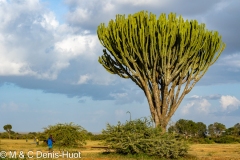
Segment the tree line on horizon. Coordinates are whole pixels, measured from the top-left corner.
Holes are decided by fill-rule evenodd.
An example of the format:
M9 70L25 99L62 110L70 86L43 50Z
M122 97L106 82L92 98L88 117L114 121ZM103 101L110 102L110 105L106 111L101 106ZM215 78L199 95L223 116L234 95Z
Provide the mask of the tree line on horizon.
M234 126L227 128L224 124L217 122L208 125L208 126L202 122L195 122L191 120L181 119L180 118L177 122L170 124L167 131L168 133L172 133L180 135L185 136L185 138L203 138L210 137L214 138L228 135L233 136L239 136L240 138L240 123L236 123ZM29 132L24 134L12 131L12 124L8 124L3 126L3 127L5 131L6 132L0 133L0 138L7 139L33 139L36 137L40 138L40 140L44 140L45 137L42 136L42 133L47 132L47 131L45 126L45 129L43 132ZM87 139L97 140L101 140L104 139L102 135L102 133L98 134L94 134L86 130L82 127L80 127L82 131L84 129ZM48 135L47 133L45 134Z
M191 120L179 119L176 123L171 125L168 129L168 132L171 133L175 132L175 133L184 135L187 137L218 137L224 135L232 135L239 136L240 134L240 123L236 123L234 126L227 128L226 127L224 124L217 122L212 123L214 124L210 124L207 126L202 122L195 122Z

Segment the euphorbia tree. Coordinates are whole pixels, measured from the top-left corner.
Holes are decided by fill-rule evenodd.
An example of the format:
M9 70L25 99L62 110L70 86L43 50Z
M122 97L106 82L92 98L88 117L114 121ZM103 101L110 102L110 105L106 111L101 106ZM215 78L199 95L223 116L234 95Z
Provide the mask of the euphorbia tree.
M180 104L186 94L189 93L194 86L202 77L208 69L218 58L225 47L218 32L208 31L203 24L198 24L197 20L185 21L181 16L177 17L175 13L170 13L167 18L165 14L161 14L157 19L155 14L142 11L129 16L126 19L125 15L117 15L115 20L111 20L107 26L100 24L97 30L98 37L101 43L106 49L103 50L103 55L99 57L99 61L107 71L113 74L117 74L123 78L129 78L139 86L144 92L148 101L151 115L156 125L165 129L170 119Z

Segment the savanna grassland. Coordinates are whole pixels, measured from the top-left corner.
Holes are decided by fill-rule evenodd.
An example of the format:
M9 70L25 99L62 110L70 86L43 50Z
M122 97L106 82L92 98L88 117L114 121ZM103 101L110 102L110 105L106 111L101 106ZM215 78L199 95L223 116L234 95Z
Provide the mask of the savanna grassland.
M189 151L187 156L181 159L195 159L212 160L210 159L219 160L235 160L240 159L240 144L191 144ZM102 141L87 141L87 144L81 148L67 149L64 151L75 152L81 152L81 159L86 160L122 160L145 159L153 160L154 159L160 159L155 157L148 157L143 155L135 157L136 156L131 156L125 155L127 156L118 155L112 152L111 151L107 153L105 148L91 148L94 147L100 147L104 146ZM31 139L26 142L26 140L16 140L0 139L0 150L8 152L11 151L15 151L18 153L23 150L23 153L27 153L28 151L32 151L31 153L32 159L42 159L40 158L36 158L35 152L40 151L44 153L48 153L48 149L46 143L42 142L37 146L35 142ZM55 153L60 153L59 149L55 145L54 150ZM51 158L54 159L68 159L66 158ZM46 158L41 158L44 159Z

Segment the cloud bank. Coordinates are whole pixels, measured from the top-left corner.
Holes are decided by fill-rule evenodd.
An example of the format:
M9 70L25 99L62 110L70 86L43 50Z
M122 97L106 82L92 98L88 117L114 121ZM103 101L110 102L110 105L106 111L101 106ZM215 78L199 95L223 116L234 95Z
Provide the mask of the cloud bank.
M13 1L1 0L0 7L0 19L2 23L0 29L0 77L1 75L0 84L11 83L24 88L35 89L39 89L47 92L64 94L70 97L79 97L86 96L100 100L111 100L115 99L117 103L131 103L136 100L140 102L143 96L136 96L134 100L130 100L123 98L120 102L121 96L115 96L119 93L123 93L127 95L132 95L131 91L142 92L131 80L123 80L119 77L108 73L104 69L97 61L102 52L103 47L99 43L96 33L97 26L101 23L108 23L109 19L114 19L116 14L132 14L141 10L147 10L155 14L175 12L179 15L181 14L186 19L194 19L207 24L207 28L219 31L227 45L227 47L223 54L197 85L210 85L232 83L240 83L239 65L240 59L239 53L240 49L238 43L240 40L240 33L238 32L240 24L232 15L239 15L240 13L237 7L240 2L232 0L228 1L208 1L194 2L185 0L175 1L158 1L154 0L142 1L134 1L106 0L102 1L94 0L90 1L80 0L67 0L63 1L67 9L64 22L60 23L54 12L46 8L42 2L38 0L33 0ZM97 93L101 89L101 94Z

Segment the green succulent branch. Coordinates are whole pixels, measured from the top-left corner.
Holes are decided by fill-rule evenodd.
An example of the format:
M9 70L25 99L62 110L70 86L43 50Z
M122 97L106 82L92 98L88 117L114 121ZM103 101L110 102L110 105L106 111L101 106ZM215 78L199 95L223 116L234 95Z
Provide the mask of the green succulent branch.
M175 13L170 13L167 18L165 14L161 14L158 18L154 14L142 11L129 16L126 19L125 15L117 15L115 20L110 20L108 26L104 24L99 24L97 31L98 37L101 43L105 48L102 55L98 60L108 72L118 75L123 78L129 78L139 86L144 92L147 98L152 116L156 124L165 128L168 122L180 104L186 94L189 93L194 86L202 77L208 69L218 58L226 46L222 41L220 35L215 31L208 31L203 24L198 24L197 20L185 21L181 16L177 17Z

